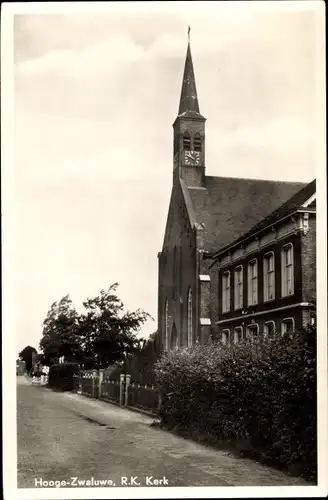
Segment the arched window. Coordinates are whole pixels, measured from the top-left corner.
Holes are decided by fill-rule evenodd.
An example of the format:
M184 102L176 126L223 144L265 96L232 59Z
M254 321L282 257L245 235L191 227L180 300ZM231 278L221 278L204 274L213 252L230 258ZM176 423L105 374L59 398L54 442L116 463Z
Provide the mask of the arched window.
M175 349L178 348L178 336L177 329L175 323L173 323L173 325L171 335L171 349Z
M200 152L201 152L202 147L202 143L200 135L197 133L194 138L194 150Z
M173 294L174 298L176 298L177 288L177 248L175 245L173 252L173 263L172 270L173 274L172 278L173 288Z
M166 300L165 305L165 350L168 350L169 344L169 330L168 313L168 300Z
M192 321L193 309L192 296L192 292L190 288L189 287L188 296L188 313L187 322L188 346L190 346L192 345L193 335L193 331L192 327L193 327Z
M190 134L187 132L186 131L183 135L183 149L186 150L190 150L191 148L191 141Z
M230 330L228 329L226 329L222 331L221 340L222 344L226 345L230 345Z
M234 340L233 340L235 344L236 344L242 341L243 337L243 327L235 327L234 332Z

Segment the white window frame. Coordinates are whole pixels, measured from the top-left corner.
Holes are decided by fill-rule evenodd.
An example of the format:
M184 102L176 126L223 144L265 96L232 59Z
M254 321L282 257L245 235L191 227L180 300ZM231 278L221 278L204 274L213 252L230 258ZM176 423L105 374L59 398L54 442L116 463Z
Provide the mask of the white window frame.
M259 324L255 323L250 323L246 328L246 339L250 339L250 329L255 329L256 327L256 340L259 340ZM252 332L252 336L251 338L252 344L254 341L254 335Z
M258 262L256 258L251 260L248 263L248 306L258 305ZM252 264L255 263L256 274L255 277L251 277L251 272ZM256 283L256 296L254 301L253 299L253 284Z
M222 313L225 313L230 312L231 292L230 286L231 284L231 276L230 271L224 271L222 275ZM227 282L228 286L224 286Z
M187 306L187 342L188 346L191 346L193 342L192 343L193 337L193 304L192 291L190 287L189 287L188 291Z
M282 247L281 252L281 293L282 297L288 297L294 295L294 248L291 242ZM288 266L290 266L291 270L291 293L287 293L288 284L287 281L287 265L285 265L285 259L286 251L290 248L291 250L290 254L291 256L291 262Z
M269 251L271 252L266 253L263 258L263 302L267 302L275 300L275 255L273 251ZM272 297L269 297L269 278L270 274L273 278L272 289ZM272 256L273 268L271 272L269 269L269 265L270 259Z
M168 351L169 349L169 325L168 310L169 306L168 301L166 298L165 307L165 350Z
M293 326L292 329L292 333L296 332L295 331L295 319L292 317L287 317L282 320L281 327L281 335L285 335L283 334L287 333L287 330L284 331L284 324L285 326L287 322L291 322Z
M221 334L221 341L223 345L230 345L230 329L224 329ZM227 338L227 342L223 341L223 337L226 336Z
M234 330L234 336L233 340L234 344L235 344L239 343L238 334L240 331L241 335L241 340L243 340L243 327L241 326L237 327L235 327Z
M265 338L268 337L267 325L272 324L273 326L273 334L277 333L276 332L276 328L275 321L271 320L270 321L266 321L264 324L264 336Z
M243 308L243 265L239 265L235 267L234 272L234 310L238 310ZM237 277L240 270L241 280L242 281L238 282L237 281Z

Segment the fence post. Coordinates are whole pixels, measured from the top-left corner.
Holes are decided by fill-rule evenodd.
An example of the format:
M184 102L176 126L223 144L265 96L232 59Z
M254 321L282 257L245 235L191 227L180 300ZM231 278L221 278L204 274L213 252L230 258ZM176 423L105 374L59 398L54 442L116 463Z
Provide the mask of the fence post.
M78 377L78 383L77 394L80 394L81 395L83 391L83 387L82 383L83 385L82 379L83 381L83 373L80 371L79 370Z
M100 369L99 372L98 389L98 398L100 399L102 395L102 386L104 374L104 369Z
M120 406L123 406L124 388L125 376L126 375L122 374L120 376Z
M92 397L95 398L96 388L96 384L97 372L98 374L97 370L94 369L92 372Z
M126 375L125 393L125 406L129 405L128 404L128 388L130 384L131 379L131 375L129 374Z

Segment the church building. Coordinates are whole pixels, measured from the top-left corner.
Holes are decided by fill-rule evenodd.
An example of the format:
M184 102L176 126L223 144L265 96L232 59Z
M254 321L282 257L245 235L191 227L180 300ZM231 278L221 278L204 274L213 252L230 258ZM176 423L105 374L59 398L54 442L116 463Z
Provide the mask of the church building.
M203 343L222 334L223 329L227 333L228 328L219 321L223 319L231 320L232 316L222 316L222 259L230 256L235 250L234 243L285 204L305 187L304 183L237 178L206 176L206 118L201 114L197 93L190 43L188 41L178 113L173 125L173 163L172 188L162 249L158 254L158 331L162 347L166 350L178 346L188 346L198 341ZM313 194L313 187L303 195L299 197L293 206L292 216L301 205L309 192ZM243 244L237 244L238 249L243 248ZM220 249L225 249L224 255L220 253ZM241 326L235 322L233 328ZM232 281L229 290L232 294Z

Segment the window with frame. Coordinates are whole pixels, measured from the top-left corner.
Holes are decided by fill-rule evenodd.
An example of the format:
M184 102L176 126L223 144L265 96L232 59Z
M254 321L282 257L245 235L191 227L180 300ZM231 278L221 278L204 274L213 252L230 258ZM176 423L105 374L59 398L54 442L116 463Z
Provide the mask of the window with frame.
M258 339L259 328L258 324L251 324L247 326L246 337L250 342L256 342Z
M165 349L168 350L169 344L169 329L168 312L168 300L166 300L165 305Z
M243 337L243 328L241 327L236 327L234 330L234 343L236 344L242 341Z
M230 343L230 330L228 329L226 329L222 331L221 338L222 344L227 345L231 344Z
M290 244L286 245L282 248L282 256L281 260L282 260L281 264L282 270L282 297L290 296L294 294L294 265L293 250L293 246L290 242Z
M189 151L191 148L191 138L189 133L187 132L185 132L183 136L183 148L185 151Z
M234 309L237 310L242 308L243 306L243 268L242 266L238 266L235 270L234 275Z
M275 332L275 322L273 321L269 321L265 323L264 328L264 336L269 338L274 336Z
M223 273L222 278L222 311L223 313L231 311L230 310L230 273L231 272L227 271Z
M199 134L196 134L194 138L194 150L198 152L201 152L202 147L202 143L201 138Z
M282 335L287 334L285 333L290 333L294 332L295 328L295 323L294 318L284 318L282 322L282 327L281 331Z
M255 259L251 261L250 261L248 265L248 304L249 306L254 305L258 303L258 279L257 264L257 260Z
M188 294L188 298L187 327L187 336L188 346L192 345L193 328L193 324L192 317L193 311L192 292L190 288L189 289Z
M274 253L270 252L264 256L263 263L263 274L264 282L263 280L264 294L264 301L274 300L275 296L275 270Z

